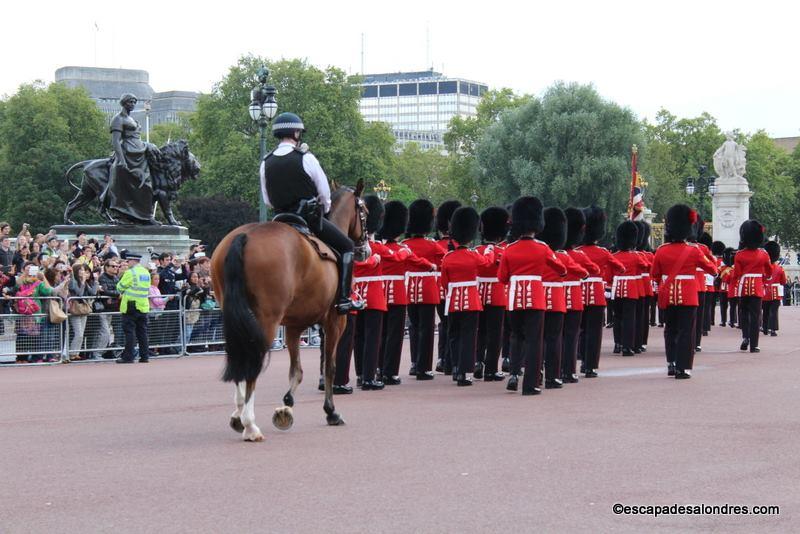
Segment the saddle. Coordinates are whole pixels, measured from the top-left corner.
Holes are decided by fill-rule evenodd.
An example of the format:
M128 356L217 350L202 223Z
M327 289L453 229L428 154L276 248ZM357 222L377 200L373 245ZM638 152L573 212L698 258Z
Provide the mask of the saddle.
M334 250L313 234L309 226L308 218L320 217L318 204L316 199L301 201L298 210L294 213L288 212L280 213L274 216L272 221L287 224L298 232L312 247L323 261L331 261L338 264L338 255Z

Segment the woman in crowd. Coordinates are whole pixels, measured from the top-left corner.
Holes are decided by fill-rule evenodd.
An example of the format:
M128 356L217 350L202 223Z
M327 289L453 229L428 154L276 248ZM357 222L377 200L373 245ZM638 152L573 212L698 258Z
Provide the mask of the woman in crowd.
M153 270L150 272L151 278L151 284L148 290L148 295L150 306L149 325L148 329L150 342L149 345L151 349L149 356L157 356L156 352L153 348L165 342L165 338L163 334L163 318L161 314L166 307L167 299L162 296L159 288L160 276L157 271Z
M191 339L194 326L198 322L200 315L199 309L205 300L206 294L203 289L199 284L199 276L196 272L192 272L189 276L186 286L185 284L181 291L185 313L185 321L184 342L188 345Z
M12 263L16 268L16 272L21 272L24 265L29 262L31 258L30 249L29 245L25 244L17 249L14 253Z
M68 307L70 332L71 337L70 346L70 360L79 360L84 359L80 353L83 343L84 334L88 316L91 312L93 299L85 299L80 297L94 297L97 293L97 284L88 265L76 263L72 268L72 276L69 280L68 289L70 299Z

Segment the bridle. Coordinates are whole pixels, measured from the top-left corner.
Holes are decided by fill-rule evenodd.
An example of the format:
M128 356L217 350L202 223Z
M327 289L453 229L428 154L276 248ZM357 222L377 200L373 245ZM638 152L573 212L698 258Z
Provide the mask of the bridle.
M354 195L355 201L355 208L359 223L361 232L361 237L354 243L356 256L365 259L369 257L371 253L371 251L368 240L367 227L367 219L366 208L362 198Z

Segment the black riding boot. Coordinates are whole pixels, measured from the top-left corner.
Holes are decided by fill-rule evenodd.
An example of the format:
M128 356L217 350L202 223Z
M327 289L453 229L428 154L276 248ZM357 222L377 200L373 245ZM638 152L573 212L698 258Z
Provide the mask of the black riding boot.
M353 261L354 253L348 252L340 255L339 268L339 294L336 308L339 314L346 314L352 311L359 311L365 309L365 302L361 301L353 301L351 297L352 289L352 279Z

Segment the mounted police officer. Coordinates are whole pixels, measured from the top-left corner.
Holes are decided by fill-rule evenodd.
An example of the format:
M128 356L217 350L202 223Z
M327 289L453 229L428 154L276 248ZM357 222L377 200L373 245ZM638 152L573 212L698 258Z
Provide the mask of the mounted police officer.
M366 304L351 300L351 288L354 247L352 240L324 217L331 209L331 192L327 177L316 157L308 151L307 145L301 143L301 136L306 130L300 117L293 113L284 112L278 115L272 125L273 135L280 141L278 147L266 156L260 167L261 190L265 203L273 208L277 214L286 213L296 214L306 221L311 232L336 251L339 256L339 295L336 307L338 312L342 314L363 309Z

